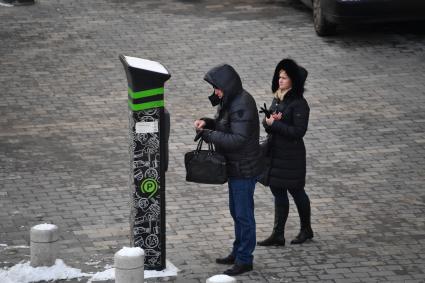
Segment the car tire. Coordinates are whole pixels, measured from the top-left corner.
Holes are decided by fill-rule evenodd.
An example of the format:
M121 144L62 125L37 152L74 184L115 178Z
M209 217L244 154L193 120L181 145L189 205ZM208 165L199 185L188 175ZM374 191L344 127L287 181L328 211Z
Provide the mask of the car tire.
M326 36L330 35L335 34L336 30L336 24L330 22L324 17L323 12L322 4L322 0L313 0L313 17L314 27L317 34L317 35L322 36Z

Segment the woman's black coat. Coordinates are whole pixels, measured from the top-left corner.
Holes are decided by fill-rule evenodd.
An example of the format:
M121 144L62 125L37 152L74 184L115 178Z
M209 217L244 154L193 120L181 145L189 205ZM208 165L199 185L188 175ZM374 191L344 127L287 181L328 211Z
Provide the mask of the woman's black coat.
M310 109L307 102L303 96L304 86L308 73L303 67L299 66L292 60L288 59L283 59L276 67L272 83L272 91L275 92L278 88L279 73L283 68L292 81L292 87L285 95L282 101L276 98L273 99L270 109L270 113L279 112L283 114L281 120L275 120L269 127L266 123L264 118L263 125L266 131L269 135L269 150L268 155L271 159L270 168L268 172L268 185L271 187L277 187L291 189L301 188L305 186L306 168L306 149L303 139L308 127Z
M270 108L271 112L278 112L282 113L282 119L274 121L271 126L267 125L264 119L263 124L269 136L269 150L268 154L271 158L271 166L268 177L270 187L292 188L294 189L304 187L306 174L306 151L303 138L307 130L310 110L307 101L302 97L291 97L288 93L282 102L275 98Z

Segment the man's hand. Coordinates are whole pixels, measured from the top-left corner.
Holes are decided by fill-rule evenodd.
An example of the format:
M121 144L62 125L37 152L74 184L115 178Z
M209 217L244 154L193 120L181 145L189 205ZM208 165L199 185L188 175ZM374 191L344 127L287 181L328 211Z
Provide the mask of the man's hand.
M204 129L203 131L202 129L202 138L205 142L209 143L211 142L210 137L210 136L213 131L208 129Z
M197 130L197 133L194 140L195 142L199 140L201 137L205 142L209 143L210 141L209 137L210 135L213 131L208 129L204 129L200 130Z
M200 130L204 128L206 126L206 122L203 120L196 120L194 123L195 128L196 130Z

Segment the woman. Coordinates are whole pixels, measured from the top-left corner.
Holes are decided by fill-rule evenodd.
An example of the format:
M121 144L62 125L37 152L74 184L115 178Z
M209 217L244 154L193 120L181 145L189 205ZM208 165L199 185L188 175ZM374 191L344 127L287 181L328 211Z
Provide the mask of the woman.
M271 159L270 167L267 174L269 185L275 199L275 211L273 233L266 239L257 243L261 246L285 246L284 230L289 211L289 202L287 191L291 194L297 207L300 220L301 228L299 233L290 244L300 244L314 237L310 222L310 201L304 189L306 172L306 151L303 138L307 130L310 110L307 102L303 96L305 82L308 72L291 59L283 59L276 67L272 82L272 89L274 96L269 112L271 116L263 118L263 125L269 136L268 154Z

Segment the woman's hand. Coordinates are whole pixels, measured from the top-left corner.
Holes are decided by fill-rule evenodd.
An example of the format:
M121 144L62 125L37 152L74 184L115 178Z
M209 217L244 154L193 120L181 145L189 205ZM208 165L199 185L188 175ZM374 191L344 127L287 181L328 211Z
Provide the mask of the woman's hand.
M282 118L282 113L276 113L276 112L272 114L269 118L265 118L267 126L271 126L275 120L281 120Z
M276 113L276 112L272 114L273 119L276 120L281 120L282 118L282 113L280 112Z
M195 129L200 130L201 130L206 126L206 122L203 120L196 120L194 123Z

